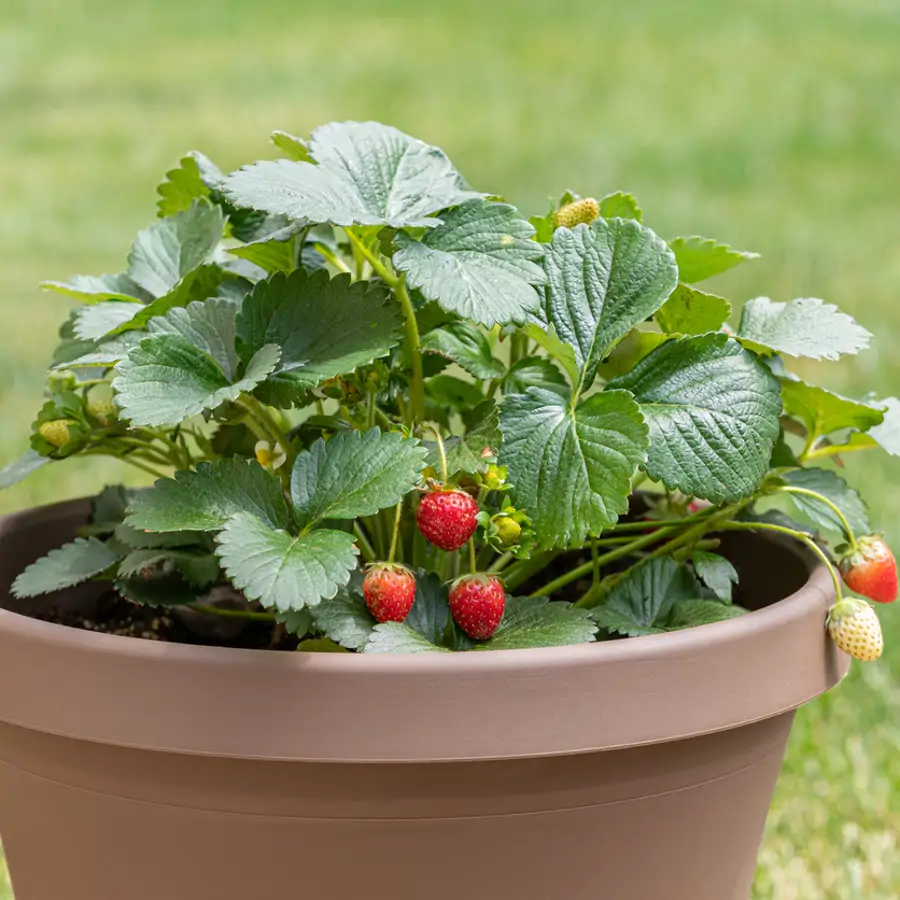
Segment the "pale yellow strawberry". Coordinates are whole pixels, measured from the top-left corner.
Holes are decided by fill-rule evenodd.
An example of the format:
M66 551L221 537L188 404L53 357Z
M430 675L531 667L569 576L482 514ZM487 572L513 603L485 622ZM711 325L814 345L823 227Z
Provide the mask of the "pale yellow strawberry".
M827 622L828 631L837 646L853 658L862 661L875 661L882 655L884 642L880 622L873 608L866 602L853 598L843 600L830 609Z
M107 382L93 386L87 393L85 407L88 413L102 424L107 424L116 416L116 409L112 387Z
M77 424L73 420L65 419L57 419L41 423L38 429L39 435L52 446L59 449L69 442L70 438L70 426Z
M598 201L593 198L585 198L569 203L563 206L554 213L554 224L558 227L574 228L579 223L589 224L599 218L600 210Z

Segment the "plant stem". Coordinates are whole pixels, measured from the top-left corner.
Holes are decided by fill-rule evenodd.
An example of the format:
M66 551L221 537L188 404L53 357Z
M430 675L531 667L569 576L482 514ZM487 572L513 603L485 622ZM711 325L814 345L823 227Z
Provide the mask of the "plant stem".
M399 530L402 514L403 502L402 500L395 506L395 515L392 535L388 559L388 563L394 563L398 540Z
M842 511L830 499L815 491L808 489L789 485L778 488L778 493L787 493L810 497L822 503L831 509L837 517L841 525L850 544L852 550L856 550L857 544L854 533Z
M474 538L470 538L469 543L469 552L470 570L472 574L476 574L478 569Z
M675 528L659 529L648 535L644 535L603 555L582 565L572 569L533 592L530 596L548 596L557 590L589 574L597 567L601 567L642 549L675 532Z
M385 429L390 430L394 425L388 417L376 404L375 409L375 417L378 423Z
M288 469L293 462L294 450L287 436L263 404L250 394L243 394L236 402L258 423L271 439L275 441L285 454Z
M354 521L354 533L360 546L363 557L366 562L374 562L377 558L373 547L361 525L358 521Z
M491 564L488 569L488 573L493 574L497 574L503 571L513 560L515 558L511 552L506 552Z
M601 567L599 561L598 541L594 538L591 542L591 550L593 570L593 582L595 585L599 584Z
M443 440L439 430L436 426L432 425L427 426L432 430L435 435L441 462L441 476L442 484L446 485L448 478L448 468L446 455Z
M186 604L187 608L201 613L228 618L238 618L253 621L259 621L272 622L276 621L275 615L271 613L248 611L250 610L239 610L220 608L198 603Z
M836 598L839 603L842 599L842 592L841 581L833 564L822 549L805 533L783 526L768 523L750 522L729 522L720 526L720 530L737 531L748 531L763 530L787 535L803 543L816 554L829 571L835 590Z
M342 273L350 274L351 270L343 260L339 257L329 248L323 244L319 243L314 243L314 249L330 263Z
M424 419L425 411L424 379L422 357L419 346L420 340L415 310L405 284L405 280L401 277L396 283L394 290L405 317L405 322L407 353L410 358L412 373L410 392L409 425Z

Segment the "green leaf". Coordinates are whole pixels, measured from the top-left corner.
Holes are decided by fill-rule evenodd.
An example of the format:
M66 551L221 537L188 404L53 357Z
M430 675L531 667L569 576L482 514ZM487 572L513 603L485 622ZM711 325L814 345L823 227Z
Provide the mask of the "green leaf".
M297 611L277 612L275 615L276 622L284 626L286 632L296 635L301 638L308 634L312 627L313 623L311 609L305 608Z
M157 549L135 549L125 556L119 564L118 573L120 577L127 578L140 575L147 569L163 566L177 570L187 583L196 588L208 587L218 579L220 570L217 558L211 553L197 549L159 548Z
M441 374L426 379L424 384L427 399L432 407L442 412L453 411L465 412L480 403L484 398L482 391L479 387L471 382L453 376Z
M311 160L308 143L304 140L285 131L277 130L271 134L271 140L274 145L285 154L288 159L301 162L307 162Z
M521 649L569 645L594 642L597 629L590 610L575 608L570 604L556 601L551 602L545 597L525 597L521 598L508 598L503 617L493 637L486 642L476 645L475 650Z
M295 650L298 652L304 652L347 653L352 652L327 638L310 638L300 642Z
M592 611L595 621L607 630L631 637L664 632L666 620L676 603L698 597L699 587L691 572L668 556L649 560L633 569L613 587L603 604Z
M506 370L503 364L493 356L490 344L486 336L477 326L465 321L456 321L430 331L422 337L421 348L423 352L438 354L457 364L470 374L479 379L501 378Z
M619 191L605 196L599 201L600 215L606 219L617 217L625 219L635 219L638 223L642 221L643 212L636 199L631 193Z
M156 188L160 198L157 204L160 217L167 217L189 209L195 200L209 199L212 188L217 188L225 175L203 154L197 151L191 151L182 158L178 167L167 172L164 181Z
M129 254L129 277L154 297L161 297L169 293L183 278L203 264L210 262L223 232L224 218L220 208L201 201L193 203L189 209L160 220L138 234Z
M106 302L80 308L75 312L75 335L82 340L95 340L103 337L133 319L144 308L132 303L113 301Z
M160 607L183 605L197 602L200 598L200 592L189 585L184 579L176 574L162 578L146 579L142 578L118 579L114 582L114 587L127 600L146 607Z
M432 652L448 652L449 648L434 645L425 637L405 623L387 622L375 626L368 642L365 646L363 652L368 653L409 653Z
M449 474L464 472L472 475L484 467L484 460L481 455L482 451L487 448L494 450L499 446L502 436L499 430L499 416L497 406L491 400L484 400L472 410L472 423L463 437L453 437L445 440L445 449ZM427 463L439 469L440 459L436 443L428 444L429 452Z
M677 273L673 255L662 239L649 229L632 220L617 219L611 220L599 219L590 226L580 224L574 229L558 228L544 258L548 279L546 314L561 340L572 347L580 374L577 384L578 395L591 386L600 364L611 348L635 326L656 312L677 286Z
M390 127L373 122L346 122L329 124L314 130L309 143L309 155L318 165L303 161L283 160L262 162L240 169L225 181L226 194L238 205L301 220L338 225L378 225L396 227L431 227L439 223L432 214L480 195L466 189L462 179L443 152Z
M227 521L218 536L218 555L224 569L234 586L243 592L249 600L258 600L265 606L282 611L297 610L334 597L342 585L346 584L357 563L357 551L352 534L329 529L316 529L298 538L282 530L274 530L250 512L237 512Z
M4 490L18 483L51 461L48 457L43 456L31 448L22 456L0 470L0 490Z
M103 573L117 562L118 556L108 545L94 537L77 539L51 551L45 556L25 568L13 583L11 590L14 596L21 598L50 593L85 582Z
M731 304L726 299L694 289L683 284L679 284L671 296L656 313L655 318L661 329L668 334L696 335L719 330L728 320L731 314Z
M780 433L781 398L778 383L767 367L754 355L723 333L671 340L644 357L632 371L610 382L608 387L631 390L650 426L650 446L645 470L655 480L662 482L670 489L717 503L737 500L755 491L768 469L773 446Z
M700 580L714 593L718 600L724 603L731 603L733 586L738 583L739 578L738 574L730 562L724 557L718 554L706 551L697 550L693 554L692 559L695 571Z
M369 611L364 600L359 591L357 585L357 589L341 588L334 598L320 602L313 610L313 616L316 628L329 638L339 644L352 650L361 650L369 640L377 622Z
M213 531L220 529L238 511L248 512L274 528L286 528L291 519L279 479L255 461L236 457L219 460L214 463L201 462L195 471L178 471L172 479L158 479L152 488L142 492L135 499L125 523L132 528L152 532Z
M406 273L408 284L447 310L490 327L497 323L522 322L540 307L541 299L535 287L546 282L543 271L537 262L543 255L543 247L532 239L534 228L511 205L477 199L463 204L443 215L443 223L428 233L419 241L402 232L395 239L398 249L393 258L395 269Z
M644 331L637 329L632 329L614 348L598 368L598 375L607 381L631 371L637 364L641 360L653 350L670 339L670 336L653 331Z
M674 631L723 621L747 614L748 610L738 606L707 599L688 599L677 603L670 613L665 630Z
M873 407L791 378L781 379L784 410L786 414L803 422L813 439L847 429L866 431L884 422L884 413Z
M287 238L253 242L229 249L230 254L246 260L263 269L270 274L280 272L286 275L294 271L297 267L297 243L294 231L291 229Z
M242 377L232 383L217 361L179 335L161 334L146 338L118 366L118 375L113 384L123 416L134 424L147 426L174 425L254 389L276 368L281 354L277 346L267 345L251 358Z
M73 297L85 303L98 303L113 300L131 303L148 302L153 299L153 295L143 289L126 274L92 276L88 275L75 275L67 282L46 281L41 283L42 288Z
M388 354L400 339L401 321L397 305L380 285L363 281L352 283L346 274L330 278L325 271L309 272L299 269L287 277L279 274L258 283L244 300L237 321L237 350L245 362L267 345L274 344L282 349L281 365L257 393L260 398L277 406L287 406L300 401L309 389L328 379L350 372Z
M500 426L503 436L499 462L508 466L517 507L525 510L531 518L540 547L580 545L588 534L596 534L615 523L619 515L627 511L631 480L638 464L644 461L648 442L647 427L633 397L625 391L605 391L586 398L573 411L565 395L543 388L530 388L523 394L508 396L501 405Z
M526 326L523 331L529 338L533 340L555 360L561 365L573 386L578 384L580 379L580 369L575 357L575 352L571 346L562 342L552 324L543 325L535 322Z
M890 397L875 402L876 406L884 407L884 418L882 423L869 429L868 436L875 440L880 446L893 456L900 456L900 398ZM0 476L0 487L2 487L2 476Z
M114 533L116 540L126 547L136 549L179 548L202 545L206 549L212 549L209 536L203 532L195 531L153 532L135 528L122 522L115 526ZM138 495L134 495L128 509L139 504ZM166 484L167 480L161 480Z
M420 568L415 571L416 587L416 598L404 624L415 631L430 643L442 648L457 650L469 650L475 645L455 624L451 616L448 599L448 586L435 574Z
M793 470L782 475L782 479L787 485L813 491L825 497L837 506L844 515L855 535L865 535L872 532L866 505L859 493L848 485L841 477L832 471L815 467L813 468ZM844 530L838 517L830 507L815 498L800 494L789 493L790 498L799 511L820 528L844 534Z
M239 306L235 301L222 298L213 298L203 301L195 301L184 307L175 307L163 316L151 319L147 324L147 330L152 335L170 334L179 336L217 362L229 380L234 378L238 369L238 357L235 349L236 319Z
M299 527L308 528L326 519L350 519L373 515L382 509L394 506L419 482L426 452L416 438L404 439L400 433L383 433L377 427L364 432L347 431L334 435L327 443L321 438L314 442L311 448L298 454L292 471L291 490L295 514Z
M728 245L719 243L715 240L698 236L678 237L669 242L677 261L679 277L681 281L691 284L701 281L730 269L746 261L759 258L759 254L751 252L734 250Z
M803 298L784 303L774 302L765 296L747 301L744 307L738 332L739 338L772 351L798 357L817 359L837 360L842 354L853 354L868 347L871 334L835 306L814 298Z
M519 359L509 370L502 384L504 394L524 393L529 387L562 388L568 387L566 378L552 361L544 357L533 356Z

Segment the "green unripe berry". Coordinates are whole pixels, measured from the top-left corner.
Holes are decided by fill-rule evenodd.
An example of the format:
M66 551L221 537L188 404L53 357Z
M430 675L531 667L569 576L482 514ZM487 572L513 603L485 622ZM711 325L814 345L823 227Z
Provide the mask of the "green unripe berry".
M73 390L77 384L77 379L74 373L67 371L53 371L48 374L48 387L51 393L61 393Z
M60 448L69 442L71 438L70 427L76 424L73 420L67 419L58 419L40 423L38 430L39 434L47 443L56 448Z
M499 542L503 548L509 548L518 544L521 534L522 529L519 523L509 516L503 516L495 521Z
M116 408L111 384L105 383L96 385L89 389L86 396L85 408L88 413L102 424L106 424L116 417Z

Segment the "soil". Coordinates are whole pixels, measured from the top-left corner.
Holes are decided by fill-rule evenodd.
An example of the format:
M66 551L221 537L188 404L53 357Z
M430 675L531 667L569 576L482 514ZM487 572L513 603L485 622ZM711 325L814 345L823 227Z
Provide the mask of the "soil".
M93 632L132 637L155 641L236 648L294 651L298 644L298 639L269 623L229 619L220 621L215 617L173 607L167 609L140 607L124 599L114 591L108 591L98 599L95 611L91 614L61 607L52 607L34 617L42 620Z

